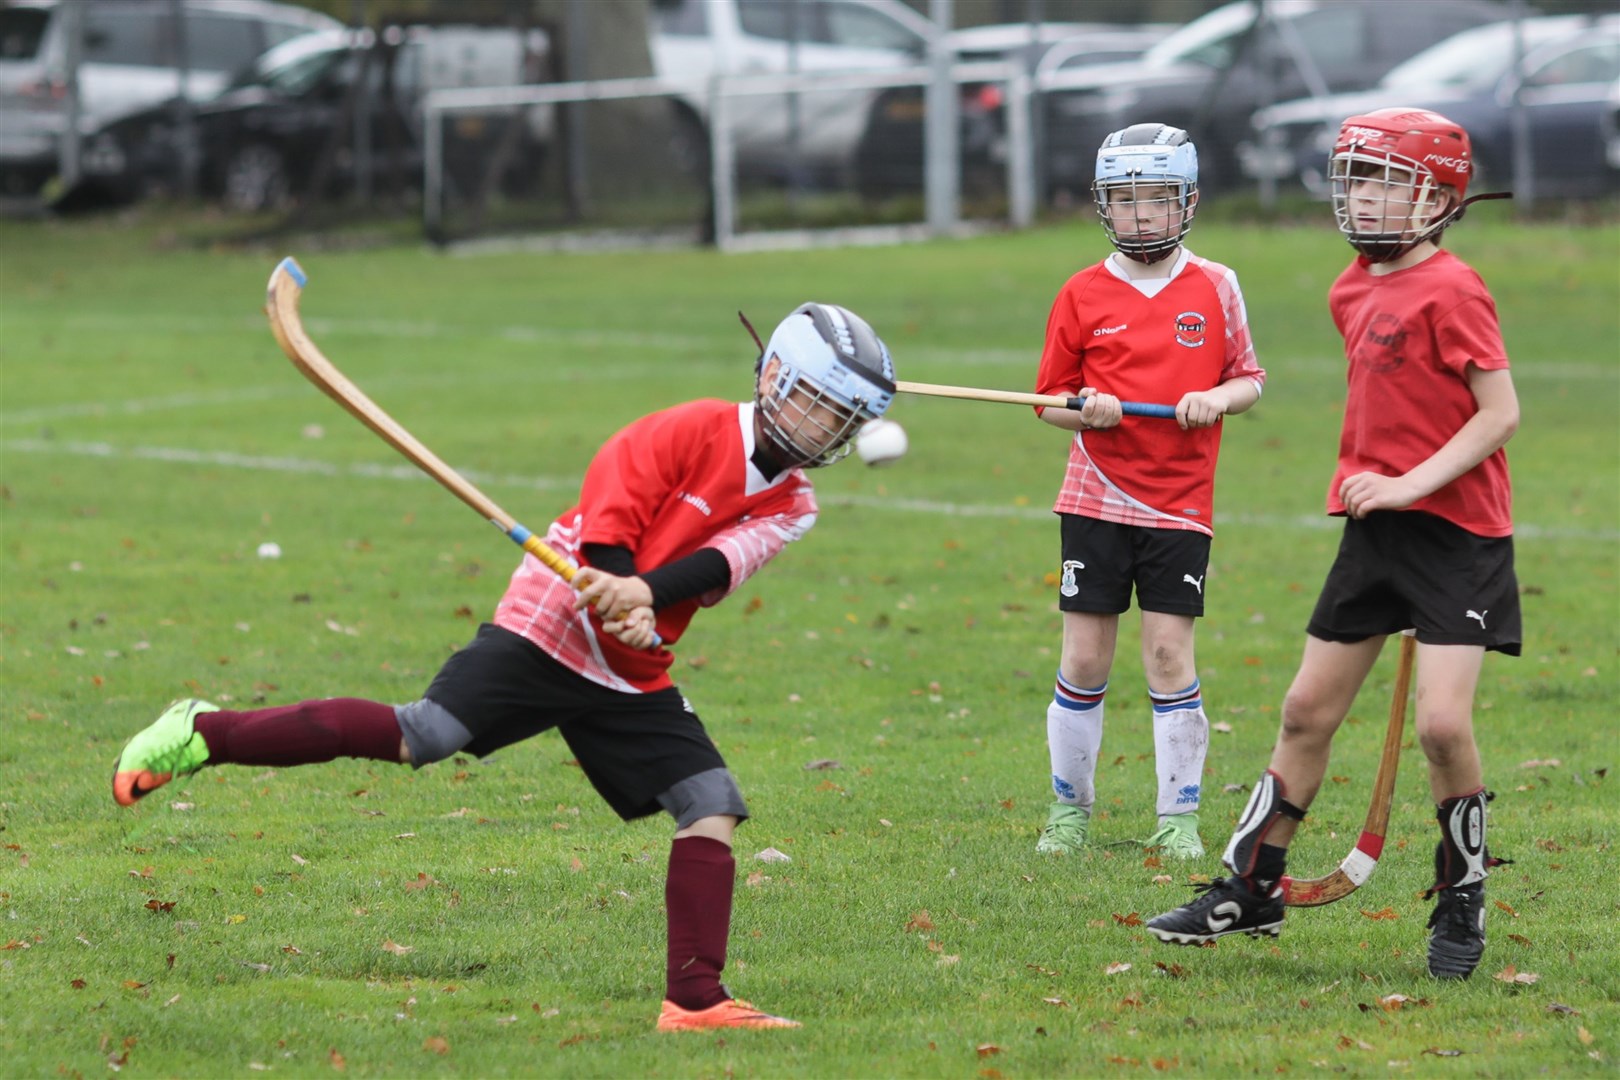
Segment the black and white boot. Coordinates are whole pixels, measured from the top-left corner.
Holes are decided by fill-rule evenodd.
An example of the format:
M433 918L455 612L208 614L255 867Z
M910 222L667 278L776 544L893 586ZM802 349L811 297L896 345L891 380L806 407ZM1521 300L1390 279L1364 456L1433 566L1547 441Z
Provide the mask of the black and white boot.
M1442 836L1435 853L1436 883L1428 892L1437 901L1428 923L1430 933L1427 952L1428 970L1433 977L1445 979L1468 979L1481 961L1485 946L1485 877L1492 862L1485 845L1485 814L1488 795L1484 790L1446 800L1436 808Z
M1241 877L1218 878L1206 885L1195 886L1202 894L1187 904L1147 921L1146 928L1163 942L1185 945L1199 945L1228 935L1241 933L1256 937L1278 937L1284 919L1285 907L1281 889L1273 882L1269 890L1259 891Z

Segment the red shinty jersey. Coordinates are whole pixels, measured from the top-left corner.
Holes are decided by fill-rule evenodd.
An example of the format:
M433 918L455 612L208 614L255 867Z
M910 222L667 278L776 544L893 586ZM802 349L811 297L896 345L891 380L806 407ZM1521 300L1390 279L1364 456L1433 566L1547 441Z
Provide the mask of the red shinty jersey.
M1467 382L1469 366L1496 371L1509 366L1494 303L1480 275L1456 256L1443 249L1413 267L1383 275L1372 275L1367 258L1358 256L1330 287L1330 314L1346 343L1348 390L1337 468L1327 495L1328 514L1346 513L1338 494L1344 478L1365 471L1393 477L1403 475L1438 451L1479 409ZM1498 537L1512 534L1511 486L1505 450L1499 448L1481 463L1407 509L1431 512L1476 535Z
M811 482L800 469L787 470L768 482L753 465L753 404L701 399L645 416L608 439L587 468L578 504L553 521L544 540L562 556L579 564L584 544L618 545L630 549L640 570L653 570L706 547L721 551L731 568L730 586L658 610L655 624L663 645L651 650L632 650L604 632L595 614L574 611L574 589L532 555L525 555L496 609L494 623L531 640L563 664L596 683L625 692L649 692L673 686L667 671L674 659L668 648L676 643L699 607L716 604L812 527L818 512Z
M1052 307L1036 387L1038 393L1071 396L1087 385L1126 401L1175 404L1188 392L1211 389L1234 378L1247 377L1262 389L1266 377L1255 356L1241 292L1234 271L1182 249L1168 279L1132 283L1105 260L1074 275L1060 291ZM1076 433L1054 512L1137 526L1213 532L1213 489L1222 425L1184 431L1171 419L1126 416L1116 428Z

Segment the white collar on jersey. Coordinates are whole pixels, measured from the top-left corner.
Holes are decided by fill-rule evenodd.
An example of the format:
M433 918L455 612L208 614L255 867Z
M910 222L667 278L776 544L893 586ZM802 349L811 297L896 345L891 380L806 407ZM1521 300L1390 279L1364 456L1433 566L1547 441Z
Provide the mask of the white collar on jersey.
M745 484L745 494L751 496L775 486L783 481L796 470L782 469L775 477L768 480L752 461L755 449L754 426L755 403L750 402L738 404L738 419L743 449L743 456L746 467Z
M1147 279L1131 279L1122 267L1126 257L1118 252L1113 253L1104 261L1104 265L1113 276L1133 286L1145 296L1151 298L1155 296L1180 274L1189 262L1189 252L1183 245L1178 251L1171 264L1169 273L1162 277Z

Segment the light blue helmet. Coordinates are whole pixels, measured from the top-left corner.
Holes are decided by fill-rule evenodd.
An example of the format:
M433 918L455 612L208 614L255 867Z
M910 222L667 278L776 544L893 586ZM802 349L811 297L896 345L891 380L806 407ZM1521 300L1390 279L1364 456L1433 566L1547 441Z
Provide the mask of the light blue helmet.
M760 356L755 398L760 430L774 454L784 465L811 468L830 464L848 453L850 439L863 424L884 414L896 391L893 362L887 347L863 318L837 304L804 303L778 325Z
M1198 165L1196 149L1185 130L1158 123L1143 123L1111 133L1098 149L1092 189L1102 224L1113 245L1128 258L1150 264L1161 260L1178 248L1192 227L1197 198ZM1137 190L1149 188L1160 189L1139 199ZM1110 194L1121 190L1133 193L1126 199ZM1134 213L1123 212L1123 204L1135 207Z

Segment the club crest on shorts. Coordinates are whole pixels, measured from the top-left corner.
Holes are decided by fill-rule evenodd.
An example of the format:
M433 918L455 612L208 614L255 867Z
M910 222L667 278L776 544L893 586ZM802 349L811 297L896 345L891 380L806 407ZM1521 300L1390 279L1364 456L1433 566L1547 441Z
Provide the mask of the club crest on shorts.
M1177 316L1175 322L1175 339L1178 344L1188 347L1200 347L1205 344L1206 336L1207 320L1202 314L1195 312L1184 312Z
M1061 567L1060 594L1066 597L1072 597L1078 594L1078 587L1075 575L1076 570L1082 570L1086 567L1083 562L1076 560L1064 560Z

